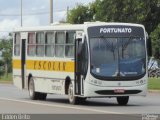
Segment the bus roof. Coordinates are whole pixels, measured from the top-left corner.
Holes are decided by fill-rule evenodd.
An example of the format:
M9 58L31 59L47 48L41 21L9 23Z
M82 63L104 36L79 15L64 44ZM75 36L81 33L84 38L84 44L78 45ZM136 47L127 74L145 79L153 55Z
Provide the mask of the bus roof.
M117 26L115 25L131 26L137 26L145 28L144 27L144 26L140 24L129 23L125 23L111 22L84 22L84 24L74 24L64 23L54 24L54 23L48 26L42 26L26 27L18 27L14 29L14 32L21 32L36 31L46 31L61 30L83 30L88 27L96 26L107 25L113 25Z

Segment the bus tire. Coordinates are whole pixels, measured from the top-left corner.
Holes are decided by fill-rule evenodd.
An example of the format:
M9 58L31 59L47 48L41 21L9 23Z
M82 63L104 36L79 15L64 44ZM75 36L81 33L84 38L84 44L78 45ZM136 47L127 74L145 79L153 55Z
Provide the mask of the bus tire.
M87 98L85 97L80 97L79 99L82 101L86 101Z
M81 104L85 104L87 98L85 97L78 97L78 103Z
M117 97L117 101L119 105L127 105L127 104L129 100L129 96L119 96L121 97Z
M47 94L45 93L39 93L38 99L41 100L46 100Z
M68 93L69 103L74 105L79 103L79 101L78 97L74 96L74 94L73 90L74 92L73 88L73 84L70 82L68 90Z
M37 92L35 92L35 87L33 78L31 77L29 81L29 90L28 88L29 92L30 99L35 100L37 100L39 97L39 93Z

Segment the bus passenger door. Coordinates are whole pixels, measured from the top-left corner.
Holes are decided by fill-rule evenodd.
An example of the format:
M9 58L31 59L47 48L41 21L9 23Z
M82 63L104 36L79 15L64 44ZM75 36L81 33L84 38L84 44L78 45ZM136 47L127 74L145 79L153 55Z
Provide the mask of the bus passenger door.
M83 95L83 82L82 67L83 62L82 57L82 46L83 48L82 38L77 38L77 37L76 35L75 46L75 86L74 84L75 91L75 95ZM77 33L76 34L77 36Z
M26 76L25 78L26 64L26 45L27 37L27 33L23 33L25 32L21 33L21 76L22 84L22 88L23 90L26 86L25 85L26 81L25 83Z
M81 95L81 63L80 54L78 49L79 47L80 41L76 40L76 44L75 47L76 45L75 54L75 94L77 95Z

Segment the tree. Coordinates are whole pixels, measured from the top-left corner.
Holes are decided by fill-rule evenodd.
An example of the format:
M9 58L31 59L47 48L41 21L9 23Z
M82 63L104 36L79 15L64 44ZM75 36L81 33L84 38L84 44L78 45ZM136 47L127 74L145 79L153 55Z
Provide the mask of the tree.
M145 20L146 17L149 12L149 8L148 3L149 0L144 1L142 0L105 0L99 1L101 0L96 0L95 5L96 3L96 19L104 21L115 22L134 22L139 23Z
M155 30L160 22L160 0L147 0L148 2L147 1L149 8L149 13L148 13L146 18L143 22L142 24L144 24L146 29L149 34Z
M160 11L159 2L160 0L97 0L95 1L97 2L93 3L95 7L95 19L100 21L113 22L124 22L137 23L144 24L149 34L153 31L158 24L160 20Z
M2 59L4 63L5 74L8 76L8 72L11 72L12 68L12 39L11 35L6 39L2 39L0 42L0 51L2 51Z
M2 60L0 60L0 80L1 78L4 73L4 61Z
M160 24L159 24L156 29L152 32L150 36L152 40L152 45L153 47L152 46L153 50L152 48L153 52L153 56L157 59L160 59Z
M153 54L155 57L159 56L158 48L160 37L156 36L156 39L153 34L158 34L157 29L159 29L158 24L160 24L160 0L96 0L96 1L92 3L87 6L79 5L75 8L70 11L68 16L67 21L68 22L73 24L82 23L86 21L95 21L114 22L120 22L137 23L142 24L145 26L146 30L151 37L153 44ZM153 31L155 32L157 33L153 33ZM152 32L152 36L151 34Z
M77 4L76 8L73 8L73 9L69 11L67 18L67 22L73 24L81 24L88 21L92 21L90 20L93 19L91 12L88 6L84 6L79 4L78 6Z
M149 34L156 28L159 23L160 19L160 4L159 6L160 0L96 0L96 1L92 3L87 6L79 5L70 11L68 16L67 21L68 22L73 24L82 23L86 21L96 21L115 22L124 22L137 23L144 24Z

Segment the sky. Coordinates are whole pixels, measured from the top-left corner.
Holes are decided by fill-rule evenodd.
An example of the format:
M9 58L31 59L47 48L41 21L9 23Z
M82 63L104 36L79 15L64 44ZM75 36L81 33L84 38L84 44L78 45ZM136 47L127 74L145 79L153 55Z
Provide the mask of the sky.
M50 0L22 0L23 22L23 26L42 26L49 25L49 18ZM20 27L21 21L21 16L20 18L21 10L21 0L0 0L0 38L4 37L9 33L7 32L12 32L15 27ZM67 19L66 18L67 8L68 6L70 10L71 9L74 8L77 4L81 4L86 5L94 1L95 0L53 0L53 18L54 22L56 22Z

